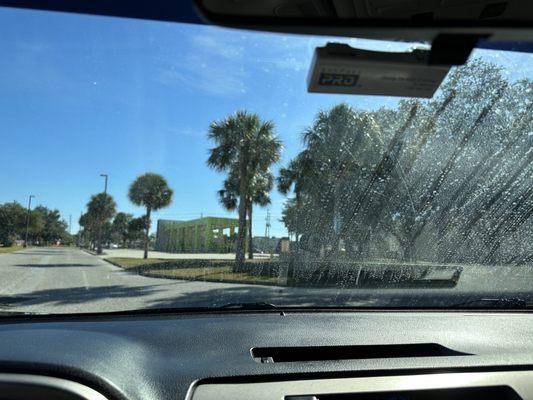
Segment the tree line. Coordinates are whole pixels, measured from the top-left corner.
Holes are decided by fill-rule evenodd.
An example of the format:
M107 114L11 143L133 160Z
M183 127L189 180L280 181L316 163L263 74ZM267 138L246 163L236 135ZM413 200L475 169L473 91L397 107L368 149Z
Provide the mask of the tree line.
M40 205L31 210L29 210L16 201L0 204L0 244L3 246L12 246L18 241L22 241L26 239L26 231L28 242L41 245L54 245L59 243L66 244L70 243L71 237L68 231L68 224L61 217L60 212L56 209L50 209L42 205Z
M353 260L393 258L408 261L422 260L446 263L522 264L533 259L533 184L533 124L532 119L533 81L526 79L510 82L498 66L475 58L466 65L452 70L436 96L428 100L411 99L400 101L396 108L383 108L374 111L358 110L345 103L318 112L312 124L301 133L303 150L273 177L270 167L279 161L282 145L271 122L262 122L258 115L242 111L211 124L208 136L216 144L210 151L207 164L216 170L226 172L226 178L218 194L222 205L239 212L239 234L237 238L235 268L244 263L246 217L250 228L253 204L266 205L275 181L278 190L288 197L283 210L282 221L295 238L297 251L306 256L323 259L334 256Z
M314 122L302 135L305 149L281 171L277 186L283 193L294 192L294 198L286 203L282 217L289 229L298 236L302 247L312 251L326 248L332 251L344 250L350 259L385 258L391 248L397 247L389 257L412 261L420 260L446 263L521 264L531 260L533 248L533 226L530 221L533 210L532 160L533 130L532 120L533 82L527 79L511 82L505 79L500 68L484 61L476 60L453 71L442 86L439 96L428 101L410 100L401 101L397 109L382 109L372 112L355 110L344 103L318 114Z
M117 206L112 196L104 192L93 195L87 204L86 211L79 219L80 230L78 234L78 238L80 245L89 247L101 254L103 245L110 242L121 243L123 247L131 247L140 244L144 251L144 259L148 258L148 252L150 240L151 212L169 206L172 200L173 192L164 177L158 174L148 172L138 177L131 185L128 192L128 197L133 204L144 207L146 212L143 216L135 218L130 214L122 212L117 212Z

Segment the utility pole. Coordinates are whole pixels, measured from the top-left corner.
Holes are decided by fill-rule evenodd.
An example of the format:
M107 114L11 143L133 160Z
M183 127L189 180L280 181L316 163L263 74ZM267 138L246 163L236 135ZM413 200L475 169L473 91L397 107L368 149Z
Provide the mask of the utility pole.
M31 207L31 199L36 197L33 195L29 195L28 208L27 210L26 227L25 235L24 246L22 247L26 248L27 246L28 236L29 226L29 222Z
M270 209L267 209L266 219L265 232L265 238L269 238L270 237L271 217L270 213Z
M69 235L71 235L72 229L71 230L72 224L72 214L69 214Z
M78 243L80 248L83 248L84 243L83 242L83 233L81 224L79 224L78 227ZM83 213L84 212L80 211L80 219L79 219L80 221L83 214Z

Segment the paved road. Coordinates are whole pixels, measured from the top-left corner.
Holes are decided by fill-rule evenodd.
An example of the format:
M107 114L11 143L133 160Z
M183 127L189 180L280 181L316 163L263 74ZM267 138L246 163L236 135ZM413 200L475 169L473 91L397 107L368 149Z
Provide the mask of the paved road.
M531 298L533 290L533 267L495 267L465 266L457 285L450 288L419 287L413 288L350 289L336 288L294 288L224 283L182 281L140 276L111 265L99 258L76 249L62 248L35 248L13 253L0 255L0 311L24 311L46 313L103 312L146 308L173 307L214 306L230 303L263 301L280 305L317 306L425 306L440 307L479 298L494 298L502 295Z
M77 249L61 248L35 248L8 254L0 255L0 309L50 313L108 311L154 307L181 306L186 307L194 305L207 306L230 302L236 297L231 294L240 293L240 297L254 297L249 295L257 286L220 283L183 281L144 277L125 271L102 260ZM264 291L277 291L274 287L260 287Z

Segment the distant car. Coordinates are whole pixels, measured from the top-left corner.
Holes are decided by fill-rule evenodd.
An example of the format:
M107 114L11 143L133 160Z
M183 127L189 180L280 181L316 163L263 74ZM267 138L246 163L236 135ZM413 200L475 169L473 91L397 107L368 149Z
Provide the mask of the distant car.
M111 244L110 247L112 249L117 249L120 247L116 244Z

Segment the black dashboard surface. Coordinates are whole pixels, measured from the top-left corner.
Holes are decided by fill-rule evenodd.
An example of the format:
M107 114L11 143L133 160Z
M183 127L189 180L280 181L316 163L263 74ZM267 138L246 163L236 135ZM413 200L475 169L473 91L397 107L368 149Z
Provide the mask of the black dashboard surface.
M21 320L0 322L0 372L26 372L68 378L91 386L111 398L144 399L184 399L189 386L195 381L208 378L255 379L285 375L303 377L326 373L330 376L345 376L422 370L449 371L456 369L505 368L528 368L533 365L533 315L527 313L435 312L285 313L266 313L162 315L122 317L66 317L54 321L40 320L32 323ZM435 343L457 352L472 354L435 357L423 357L265 363L255 362L250 353L251 348L391 344L411 344L415 343Z

